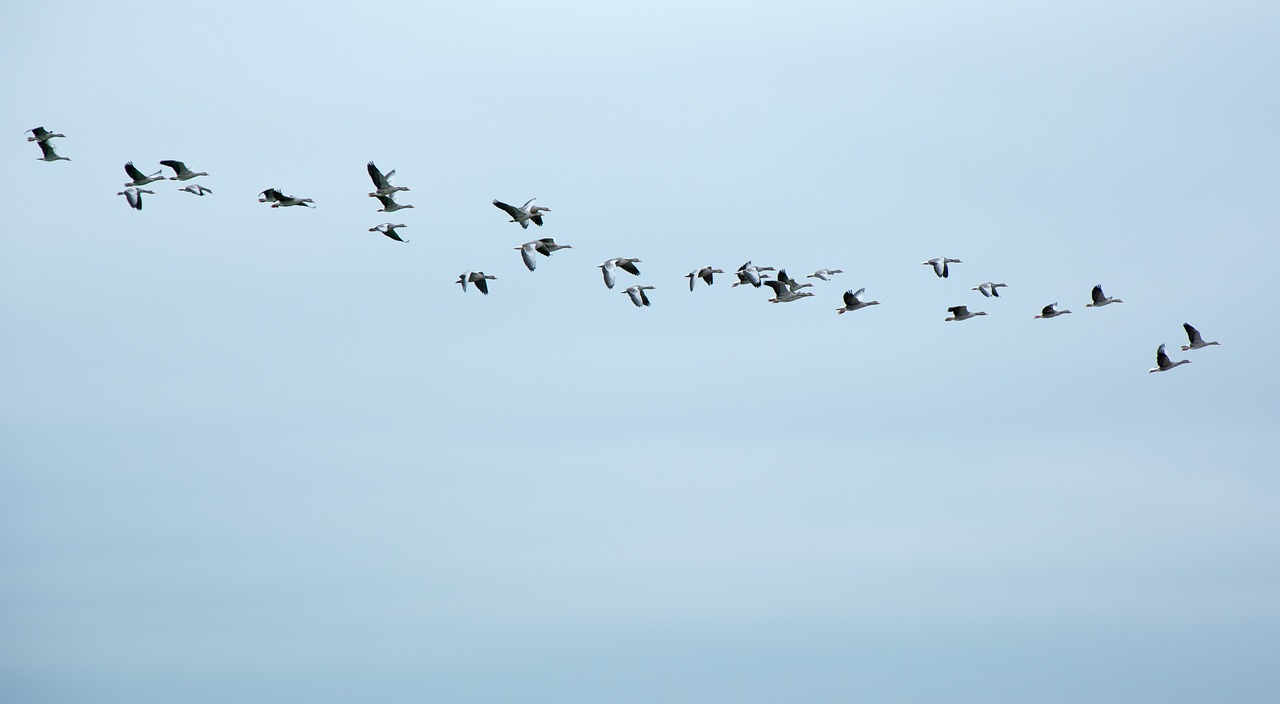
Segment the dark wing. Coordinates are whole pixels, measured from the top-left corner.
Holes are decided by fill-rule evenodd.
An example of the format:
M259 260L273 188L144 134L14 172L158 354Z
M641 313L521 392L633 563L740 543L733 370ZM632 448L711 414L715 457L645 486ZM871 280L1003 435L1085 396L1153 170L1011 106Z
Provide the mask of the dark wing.
M394 199L392 196L376 195L377 199L381 202L385 209L386 208L395 205Z
M857 298L852 290L847 290L843 295L843 299L847 307L857 304Z
M1158 349L1157 354L1157 368L1163 368L1167 367L1171 364L1170 360L1165 351L1165 345L1161 344Z
M32 128L30 131L37 140L49 134L51 134L42 127Z
M133 180L146 179L146 174L144 174L134 166L131 161L125 164L124 168L126 172L131 178Z
M629 273L635 275L640 275L640 272L633 262L626 261L619 261L616 265L620 268Z
M949 268L947 262L943 261L941 275L944 279L949 277Z
M176 174L180 174L188 170L183 163L183 162L175 160L163 160L159 162L162 166L166 166L174 170Z
M1201 336L1197 329L1185 322L1183 326L1191 343L1195 343L1201 340Z
M1102 289L1100 285L1095 285L1091 292L1092 301L1096 304L1104 300L1105 296Z
M639 291L642 304L647 307L650 306L650 302L647 296L644 288L640 288Z
M1041 315L1046 317L1052 315L1054 311L1054 304L1046 305L1042 310Z
M369 175L377 189L387 188L389 185L385 177L371 160L367 165L367 168Z
M533 222L538 226L541 227L543 224L542 216L539 213L534 215L529 218Z
M992 295L990 296L999 297L998 288L999 287L993 286L990 288L991 294Z
M772 281L763 281L762 284L768 286L774 290L777 297L787 291L787 287L784 281L770 280Z
M284 200L285 198L284 194L276 189L270 187L259 194L267 201L270 202L278 202Z
M481 276L480 278L474 281L475 286L485 295L489 294L488 293L487 286L487 280Z
M708 268L701 276L705 283L709 286L713 284L713 272ZM692 279L691 282L692 285Z
M949 307L947 310L957 317L968 313L966 305L962 305L958 306Z
M43 157L48 158L57 156L53 146L50 142L46 141L37 142L42 152Z
M495 199L492 201L493 205L497 207L505 212L515 219L522 215L524 212L513 206Z

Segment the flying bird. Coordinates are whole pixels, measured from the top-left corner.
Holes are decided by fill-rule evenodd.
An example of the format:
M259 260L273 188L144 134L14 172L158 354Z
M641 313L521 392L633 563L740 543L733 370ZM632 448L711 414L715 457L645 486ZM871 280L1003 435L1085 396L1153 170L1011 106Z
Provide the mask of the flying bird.
M614 272L615 268L619 268L633 275L639 276L641 271L634 265L642 260L631 258L612 258L602 263L599 267L602 271L603 278L607 288L612 289L615 284L615 276Z
M130 187L116 194L125 196L127 202L130 207L136 210L141 211L143 207L142 200L142 194L150 194L154 195L154 191L149 190L136 187Z
M33 135L26 138L29 142L34 141L43 143L54 138L65 138L64 134L50 132L46 130L41 126L26 131Z
M398 191L408 191L411 189L404 187L391 185L391 181L394 177L396 173L394 169L384 174L377 168L373 161L369 161L367 165L368 173L376 188L375 192L368 195L372 196L391 195Z
M382 212L391 213L402 209L415 208L410 204L398 204L394 199L394 195L374 195L381 203L384 206L375 212Z
M183 162L175 160L163 160L159 162L162 166L167 166L175 171L175 176L169 177L169 180L177 180L184 181L201 176L208 176L207 172L194 172L187 168Z
M1190 363L1190 360L1185 359L1177 362L1172 362L1165 352L1165 344L1161 344L1157 351L1157 366L1148 370L1150 372L1164 372L1183 364Z
M1101 285L1095 285L1091 291L1092 302L1085 307L1101 307L1113 303L1123 303L1121 299L1107 297L1103 292Z
M510 222L517 222L526 230L530 221L539 226L543 225L542 212L550 212L550 208L532 205L537 198L532 198L519 208L497 200L492 201L493 205L510 215L512 219Z
M1034 319L1048 319L1071 313L1073 311L1067 310L1062 310L1060 311L1056 309L1057 303L1055 302L1044 307L1039 315L1034 316Z
M755 267L749 259L735 273L738 278L737 282L730 286L735 287L748 284L756 288L760 288L762 284L762 280L768 276L764 272L769 271L773 271L774 267Z
M806 278L817 278L824 281L830 281L829 277L838 274L843 273L843 271L839 269L820 269L806 276Z
M367 230L371 232L378 232L393 240L401 242L408 242L408 240L402 239L397 232L397 228L402 228L407 226L404 224L393 224L388 222L380 224Z
M801 292L791 288L786 281L779 280L762 281L762 283L774 290L775 294L773 298L767 299L771 303L781 303L790 302L814 295L812 292Z
M521 255L525 265L530 272L536 269L536 255L539 254L549 257L553 252L573 247L570 245L560 245L556 243L553 238L542 238L542 239L531 241L515 248L521 251Z
M297 206L304 205L307 207L314 208L313 200L309 198L299 198L292 196L286 195L277 189L273 188L269 188L259 194L259 202L270 202L272 208Z
M213 192L212 190L199 184L192 184L178 190L187 192L198 196L202 196Z
M161 169L148 176L135 167L132 161L125 163L124 168L127 174L131 177L131 181L124 184L127 187L137 187L148 184L155 181L164 180Z
M998 288L1008 286L1003 283L984 282L971 289L972 290L980 292L984 297L999 297Z
M785 268L777 271L776 281L785 284L790 292L795 293L804 288L812 287L814 284L806 283L800 283L788 275Z
M488 292L487 280L496 280L496 276L487 275L482 272L473 272L464 273L460 275L458 280L454 282L460 284L465 293L468 282L473 283L477 289L483 294L487 296Z
M921 263L923 265L931 265L939 278L949 278L949 269L948 265L951 263L962 263L961 260L943 257L936 257Z
M1184 351L1198 349L1212 345L1219 345L1220 343L1216 341L1206 342L1203 340L1199 331L1188 323L1184 323L1183 326L1188 336L1190 344L1180 347Z
M879 301L864 301L859 297L865 292L865 287L855 292L851 290L846 291L843 295L844 306L837 309L839 315L847 312L852 312L871 305L878 305Z
M694 291L694 285L697 279L701 279L709 286L713 284L714 274L719 273L724 273L724 271L707 265L685 275L689 280L689 285L690 291Z
M944 319L946 321L960 321L969 319L978 316L986 316L987 312L971 312L963 305L950 307L947 310L953 315Z
M38 143L43 155L38 160L48 162L52 162L60 160L71 160L67 157L59 156L56 152L52 143L48 141L40 141Z
M645 292L647 290L652 290L656 287L647 285L641 286L637 284L626 289L622 292L628 295L635 306L640 307L646 307L650 306L650 301Z

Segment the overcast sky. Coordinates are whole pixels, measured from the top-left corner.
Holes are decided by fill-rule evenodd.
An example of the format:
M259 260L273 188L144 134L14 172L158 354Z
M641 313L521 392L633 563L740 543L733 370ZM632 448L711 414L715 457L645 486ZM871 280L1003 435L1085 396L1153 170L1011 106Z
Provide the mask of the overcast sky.
M0 156L0 700L27 703L424 702L1273 702L1280 698L1280 491L1274 440L1280 417L1273 296L1280 245L1280 6L1273 2L662 2L373 4L362 10L296 2L15 4L0 29L2 119ZM731 271L748 259L801 276L821 267L845 270L808 299L780 305L724 277L691 293L683 274L707 264ZM136 213L118 195L130 159L149 174L163 158L184 160L214 193L199 199L161 181ZM397 170L409 211L377 213L364 163ZM489 202L532 199L552 209L543 228L523 230ZM21 131L39 125L68 135L54 143L70 160L43 164ZM571 246L526 272L514 247L541 235ZM639 257L642 275L606 290L596 265L615 256ZM255 199L268 186L315 200L316 209L272 209ZM838 316L841 292L862 287L882 305ZM468 269L495 274L488 297L451 283ZM1222 345L1181 354L1184 321ZM1160 343L1192 364L1149 375ZM936 255L962 259L944 281L919 263ZM652 308L636 309L620 289L651 284ZM405 224L403 245L366 230L386 220ZM959 323L942 321L957 303L990 315ZM1086 309L1095 283L1125 303ZM969 289L989 279L1009 285L996 300ZM1052 301L1073 314L1033 320Z

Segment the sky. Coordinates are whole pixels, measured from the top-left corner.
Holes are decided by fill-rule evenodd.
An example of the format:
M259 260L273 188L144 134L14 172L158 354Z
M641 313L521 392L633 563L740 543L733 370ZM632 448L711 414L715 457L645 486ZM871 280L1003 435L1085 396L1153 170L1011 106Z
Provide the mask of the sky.
M1280 166L1280 6L1269 2L917 2L381 3L364 7L290 2L20 5L0 28L2 117L0 200L0 700L19 702L849 702L1273 702L1280 696L1280 497L1273 437L1280 418L1275 328L1263 313L1275 280ZM822 267L846 272L787 305L724 278L690 292L684 274L705 264L731 271L747 260L801 276ZM137 213L119 198L126 160L151 173L162 159L184 160L214 193L200 199L162 181ZM601 283L598 263L635 256L653 305L642 310ZM413 211L375 213L366 161L395 171ZM550 208L545 227L522 230L489 202L533 199ZM526 272L514 247L538 236L572 245ZM61 133L58 163L43 163L21 131L40 125ZM255 196L269 186L316 201L315 209L266 207ZM882 305L837 316L843 291L862 287ZM451 283L470 269L496 275L487 297ZM1184 321L1222 345L1181 354ZM1150 375L1158 344L1191 364ZM962 259L943 280L919 263L939 255ZM406 223L404 245L367 230L385 221ZM1093 284L1125 303L1086 309ZM989 279L1009 284L995 300L969 290ZM944 323L958 303L989 315ZM1073 314L1033 320L1052 301Z

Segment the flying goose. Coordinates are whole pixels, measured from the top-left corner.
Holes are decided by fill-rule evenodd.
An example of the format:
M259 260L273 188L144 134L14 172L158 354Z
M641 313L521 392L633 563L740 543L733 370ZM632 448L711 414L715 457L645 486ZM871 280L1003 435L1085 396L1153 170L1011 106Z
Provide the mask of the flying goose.
M40 126L26 131L33 135L27 138L29 142L34 141L42 143L54 138L65 138L65 135L58 133L51 133Z
M382 212L391 213L402 209L415 208L410 204L398 204L394 199L394 195L374 195L381 203L384 206L375 212Z
M771 303L781 303L790 302L814 295L812 292L802 292L792 289L784 280L771 280L761 282L775 291L775 296L767 300Z
M159 162L162 166L166 166L174 170L176 175L168 179L184 181L201 176L208 176L207 172L192 172L183 162L175 160L163 160Z
M879 301L861 301L860 296L865 292L865 287L855 292L851 290L846 291L843 295L843 299L845 304L843 307L837 309L839 315L847 312L852 312L871 305L878 305Z
M204 196L205 194L212 193L212 190L199 184L192 184L178 190L191 193L198 196Z
M769 271L773 271L774 267L761 267L753 266L751 261L749 260L735 272L738 278L738 282L734 283L731 287L736 287L740 285L749 284L757 288L761 287L763 279L768 276L762 272Z
M717 268L713 268L709 266L705 266L685 275L689 280L690 291L694 291L694 285L697 279L701 279L709 286L713 284L714 274L719 273L723 274L725 272Z
M378 225L367 230L371 232L378 232L393 240L401 242L408 242L408 240L402 239L395 229L408 226L404 224L394 224L387 222Z
M1165 352L1165 344L1161 344L1157 351L1157 366L1148 370L1150 372L1164 372L1182 364L1190 363L1190 360L1185 359L1177 362L1172 362Z
M124 168L127 174L131 177L131 181L124 184L127 187L137 187L148 184L155 181L164 180L161 169L150 175L144 174L138 169L134 165L132 161L125 163Z
M272 208L304 205L311 208L314 208L313 200L309 198L300 198L286 195L277 189L273 188L269 188L260 193L259 202L270 202Z
M493 205L501 209L511 216L511 222L517 222L526 230L530 221L539 226L543 226L542 212L550 212L550 208L532 205L537 198L532 198L519 208L497 200L492 201Z
M957 259L942 257L936 257L921 263L923 265L931 265L933 268L937 277L944 278L949 278L949 263L962 263L962 261Z
M542 239L531 241L515 248L521 251L521 255L525 265L530 272L536 270L536 259L535 254L540 254L548 257L554 252L562 249L573 248L569 245L562 245L556 244L553 238L542 238Z
M38 143L42 153L42 157L38 158L38 160L49 162L53 162L59 160L71 160L67 157L59 156L56 152L52 143L48 141L40 141Z
M987 312L970 312L965 305L949 307L947 310L952 313L952 316L945 318L944 321L960 321L969 319L974 317L987 315Z
M615 267L623 270L633 275L640 275L640 270L634 265L642 260L631 258L612 258L602 263L599 267L602 271L603 278L607 288L612 289L615 284L615 277L614 273Z
M391 195L398 191L408 191L411 189L404 187L391 185L391 181L394 177L396 173L394 169L384 174L377 168L373 161L369 161L367 165L368 173L376 188L375 192L368 195L372 196L387 195Z
M130 207L141 212L143 206L142 201L142 194L153 194L156 192L149 190L136 187L130 187L116 194L125 196L127 202Z
M1092 302L1085 307L1101 307L1113 303L1123 303L1121 299L1106 297L1104 294L1101 285L1095 285L1091 292Z
M777 271L776 280L785 284L790 292L794 293L803 288L813 287L813 284L807 283L800 283L786 274L785 268Z
M998 288L1003 287L1007 287L1007 285L1003 283L986 282L970 289L979 292L985 297L999 297Z
M1184 351L1198 349L1212 345L1219 345L1220 343L1216 341L1206 342L1203 340L1199 331L1188 323L1184 323L1183 326L1188 336L1190 344L1180 347Z
M820 269L806 276L806 278L817 278L824 281L829 281L829 277L833 275L843 273L843 271L839 269Z
M635 306L640 307L646 307L650 306L650 301L645 293L646 290L652 290L656 287L647 285L634 285L621 292L628 295Z
M466 272L460 275L458 280L454 282L460 284L465 293L468 282L473 283L476 288L480 290L482 294L487 295L488 291L487 280L496 280L496 276L487 275L482 272Z
M1057 310L1056 307L1059 304L1055 302L1044 307L1039 315L1034 316L1034 319L1050 319L1062 315L1071 313L1071 310Z

